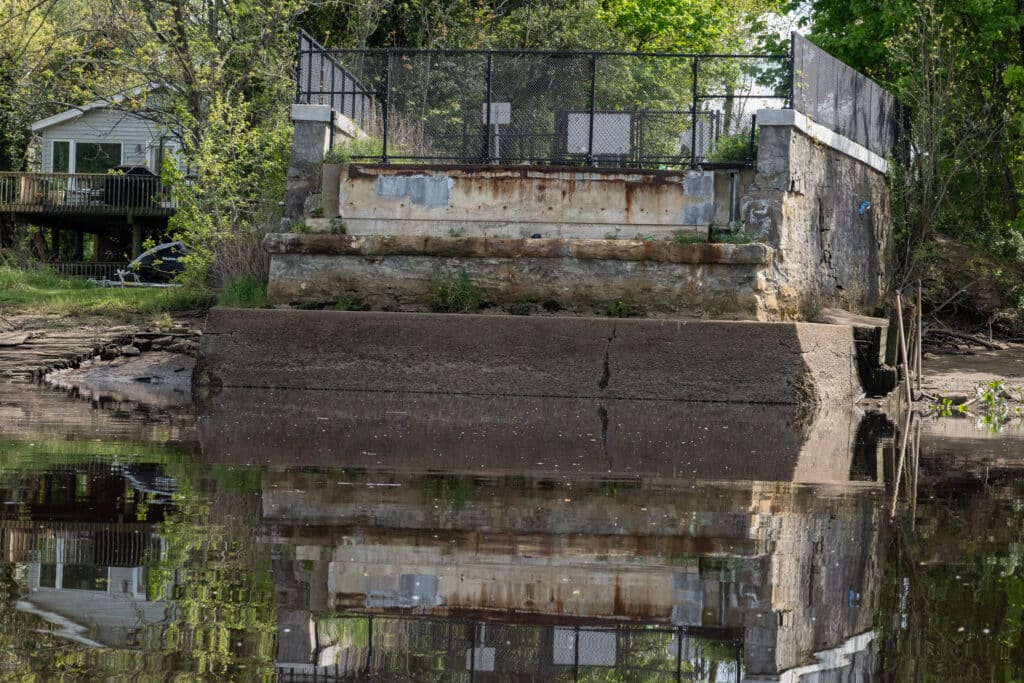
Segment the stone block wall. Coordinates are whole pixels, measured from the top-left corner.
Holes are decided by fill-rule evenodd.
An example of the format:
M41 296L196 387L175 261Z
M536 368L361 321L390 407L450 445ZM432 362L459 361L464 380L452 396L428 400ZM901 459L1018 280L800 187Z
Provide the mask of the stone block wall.
M636 310L767 320L806 320L825 307L873 315L883 302L892 230L885 160L790 109L759 112L760 137L757 170L655 171L569 167L352 164L321 164L332 134L354 137L361 133L322 107L297 104L293 116L296 126L285 206L285 228L296 232L270 235L266 243L271 255L269 298L274 304L319 303L354 299L386 310L429 307L432 274L466 271L489 304L552 303L578 311L607 312L609 304L621 300ZM698 238L728 224L740 224L760 245L675 244L674 234L691 232Z
M449 280L465 272L485 303L494 306L539 304L571 311L608 314L610 306L618 305L623 312L670 313L682 311L713 317L765 319L774 305L765 291L764 273L770 264L774 251L762 244L683 244L661 240L457 237L349 235L279 233L268 235L264 244L272 256L267 298L278 304L333 304L342 300L367 305L376 310L429 310L435 302L434 289L438 281Z
M742 219L747 229L777 250L769 285L774 289L779 319L806 318L821 308L830 307L858 313L873 314L882 302L891 246L892 221L886 177L887 162L855 144L814 124L792 110L759 113L760 135L756 176L740 200Z

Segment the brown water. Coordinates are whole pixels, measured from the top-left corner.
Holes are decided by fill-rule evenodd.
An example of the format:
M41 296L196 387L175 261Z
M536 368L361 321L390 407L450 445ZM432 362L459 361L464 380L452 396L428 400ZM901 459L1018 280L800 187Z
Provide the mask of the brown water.
M919 456L898 457L902 434L886 417L845 410L810 413L789 407L316 392L226 392L203 406L135 403L128 397L92 399L43 387L0 385L0 679L94 679L541 681L1010 681L1024 677L1024 444L1013 424L999 434L964 421L922 421Z

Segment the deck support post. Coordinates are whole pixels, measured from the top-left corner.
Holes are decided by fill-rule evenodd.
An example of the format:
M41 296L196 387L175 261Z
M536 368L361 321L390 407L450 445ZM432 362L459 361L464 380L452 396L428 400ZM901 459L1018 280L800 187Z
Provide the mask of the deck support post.
M133 259L142 253L143 249L143 230L140 224L132 222L131 224L132 232L132 251L130 259Z
M73 233L73 260L80 262L84 260L84 232L81 230L75 230Z

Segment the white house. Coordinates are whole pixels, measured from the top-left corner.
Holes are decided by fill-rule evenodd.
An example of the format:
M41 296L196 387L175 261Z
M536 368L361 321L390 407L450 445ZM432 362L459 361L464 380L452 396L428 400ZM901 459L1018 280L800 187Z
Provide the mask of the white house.
M119 166L145 167L158 176L163 158L172 156L179 163L180 140L151 120L117 106L143 92L143 88L138 88L105 100L98 100L34 122L30 127L33 133L40 136L40 170L44 173L102 173Z

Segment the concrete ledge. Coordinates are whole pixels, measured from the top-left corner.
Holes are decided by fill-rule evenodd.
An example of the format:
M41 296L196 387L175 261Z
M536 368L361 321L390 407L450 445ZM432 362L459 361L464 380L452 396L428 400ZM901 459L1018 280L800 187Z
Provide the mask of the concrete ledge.
M202 341L199 377L227 387L247 387L454 394L789 404L851 404L861 392L854 366L854 339L849 327L800 323L707 322L548 317L491 316L236 309L215 308L210 312Z
M792 126L799 130L813 139L834 149L870 167L883 175L887 173L887 160L852 140L826 127L816 123L803 114L792 109L766 109L757 111L757 125L762 126Z
M596 239L458 237L354 235L337 235L306 233L271 233L264 238L264 246L270 254L302 254L380 256L426 256L492 258L571 258L589 260L636 261L654 261L689 264L735 264L768 265L775 251L763 244L722 244L700 243L688 244L660 241Z
M496 238L532 238L536 233L546 238L577 239L624 239L653 237L659 239L670 239L679 233L689 233L707 237L709 223L688 225L678 224L671 225L642 223L626 225L614 223L566 223L538 221L476 220L376 219L343 217L342 221L348 235L424 236L445 237L455 235ZM330 233L339 218L312 218L304 220L311 232ZM331 199L329 195L324 197L324 215L330 215L329 203ZM334 204L334 215L338 214Z

